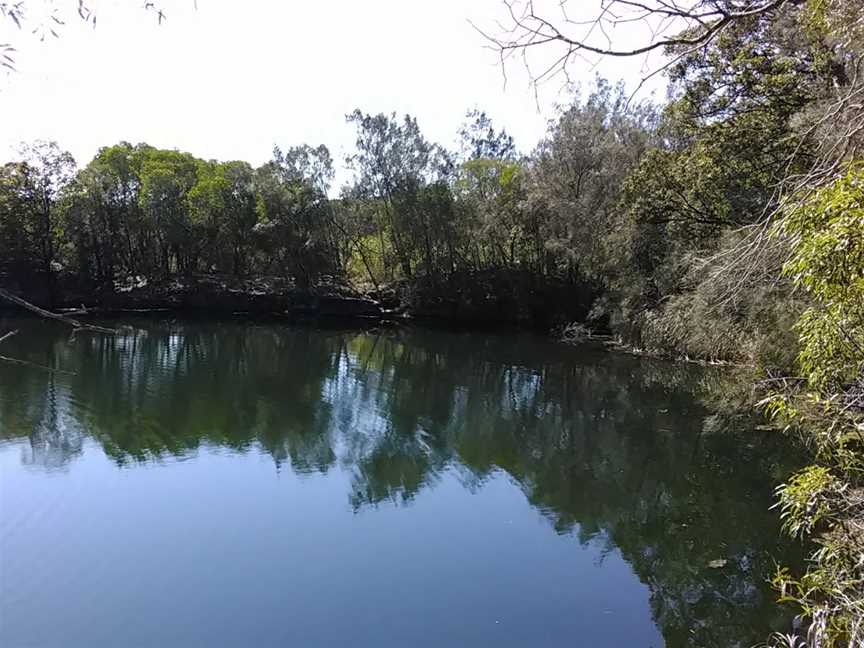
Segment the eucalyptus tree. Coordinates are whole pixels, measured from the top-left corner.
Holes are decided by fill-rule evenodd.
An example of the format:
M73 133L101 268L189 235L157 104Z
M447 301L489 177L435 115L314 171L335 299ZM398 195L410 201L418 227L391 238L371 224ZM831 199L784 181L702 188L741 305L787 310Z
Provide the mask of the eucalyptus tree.
M244 162L233 162L221 163L212 161L199 164L196 183L189 191L187 198L190 224L196 249L195 256L203 265L203 269L229 271L239 276L248 271L249 267L254 226L257 221L252 167Z
M307 286L322 275L340 272L339 260L332 255L331 224L332 215L326 193L333 176L332 159L326 147L312 148L304 145L282 152L277 146L272 160L255 171L255 186L257 221L255 232L265 268L286 273Z
M224 248L222 266L223 270L229 270L236 275L245 275L252 270L254 247L254 230L258 218L255 198L254 171L248 163L240 161L219 164L219 170L222 181L220 185L222 205L224 216L220 229L221 237L221 247ZM224 256L230 255L230 265Z
M460 155L454 186L459 211L459 228L462 240L464 262L473 269L514 267L524 258L525 238L522 219L524 194L523 165L520 161L512 138L504 128L497 130L486 112L475 109L468 112L459 132L458 148Z
M116 145L102 148L91 162L79 173L67 192L64 206L66 239L74 244L79 272L103 282L111 281L119 274L132 274L149 271L147 264L148 232L139 200L142 158L148 154L149 148L145 145L133 146L125 141Z
M618 207L621 187L647 151L655 144L656 109L650 103L630 103L623 85L612 86L599 79L583 103L577 95L571 105L562 109L559 117L551 122L548 134L533 153L529 173L528 199L532 209L544 214L537 235L550 255L551 272L576 273L586 278L603 277L618 261L607 244L610 235L620 227L621 216Z
M328 148L322 144L314 148L306 144L292 147L283 152L279 147L274 147L274 161L279 167L286 180L299 182L311 188L317 197L314 213L314 221L307 221L306 225L310 238L310 244L330 259L330 263L325 264L327 272L343 274L347 259L340 241L340 233L335 223L335 215L328 199L335 175L332 157Z
M191 154L150 148L145 152L141 168L141 187L138 200L144 216L145 227L153 234L156 244L149 252L148 266L163 274L186 271L194 268L197 263L198 248L194 244L192 229L187 206L187 195L197 182L199 163Z
M518 156L512 136L503 128L496 131L491 118L484 111L474 108L466 113L465 120L459 130L460 152L462 160L487 159L515 160Z
M50 275L57 260L56 255L59 236L59 216L57 204L62 192L72 180L76 171L76 164L71 154L61 149L56 142L37 141L31 144L23 145L19 152L23 163L22 172L21 197L26 205L25 209L35 220L34 234L39 264L42 270Z
M324 195L328 194L331 185L335 174L332 157L328 148L322 144L314 148L306 144L292 147L284 151L276 145L273 151L273 161L286 181L298 181L308 184Z
M30 178L31 170L28 165L22 162L9 162L0 167L0 263L3 269L17 275L22 275L36 268L39 256L37 229L33 202L31 198Z
M348 157L347 161L355 176L353 185L345 194L374 202L378 207L374 224L383 256L385 272L388 278L394 278L397 266L403 277L409 278L413 276L418 257L424 260L427 272L436 272L433 257L434 220L437 216L418 198L425 187L447 180L452 174L452 159L438 146L430 143L422 134L416 119L407 114L401 121L393 114L364 115L358 108L346 118L357 129L356 152Z
M525 218L524 169L518 162L497 158L477 158L464 161L460 166L454 190L460 212L460 230L462 234L466 262L474 269L515 267L523 261L529 265L542 255L532 255L531 241L537 242Z

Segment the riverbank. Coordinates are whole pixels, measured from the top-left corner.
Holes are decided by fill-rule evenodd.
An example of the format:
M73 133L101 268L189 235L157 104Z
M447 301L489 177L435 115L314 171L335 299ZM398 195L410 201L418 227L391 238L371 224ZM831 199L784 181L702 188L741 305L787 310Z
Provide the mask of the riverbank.
M7 282L9 291L38 306L60 313L73 313L77 315L115 315L127 313L146 314L189 314L222 316L247 314L264 316L331 317L381 319L400 317L399 313L390 311L378 302L347 286L334 281L323 282L312 288L299 287L291 280L278 277L241 278L211 274L192 274L155 280L139 276L131 277L108 288L82 284L73 277L60 276L27 282Z
M451 274L447 279L418 278L372 289L358 288L333 278L325 278L312 286L302 286L285 277L263 276L243 278L217 274L185 274L156 280L140 276L130 277L109 287L83 284L73 276L31 276L24 279L5 277L0 285L16 296L48 310L80 316L94 315L103 316L148 313L222 317L235 315L297 319L327 319L391 323L414 321L463 328L517 327L547 332L570 322L583 320L587 315L593 295L584 285L553 278L539 280L525 272ZM0 304L4 308L19 308L13 304Z

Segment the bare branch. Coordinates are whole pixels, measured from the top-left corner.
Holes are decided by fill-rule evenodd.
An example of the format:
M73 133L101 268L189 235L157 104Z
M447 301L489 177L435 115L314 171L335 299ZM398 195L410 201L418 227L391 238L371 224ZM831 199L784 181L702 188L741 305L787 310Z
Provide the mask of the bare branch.
M13 364L25 366L50 372L73 376L78 374L68 371L47 366L27 361L0 355L0 361L1 361Z
M74 319L45 310L15 295L4 289L0 288L0 298L17 305L42 317L59 321L78 329L89 330L104 333L114 334L116 331L112 329L84 323Z
M734 4L696 0L679 3L666 0L600 0L592 17L575 21L566 10L567 0L559 0L554 19L537 10L534 0L502 0L508 15L507 26L501 25L495 34L471 24L499 54L500 64L504 65L510 54L520 51L533 84L541 83L557 73L566 74L574 56L588 54L603 57L634 57L684 48L684 52L676 55L675 61L707 45L733 23L781 9L793 0L745 0ZM644 42L633 47L616 46L612 33L618 25L643 23L649 31ZM557 44L563 48L563 54L556 54L552 64L546 63L538 74L533 74L526 54L529 50L544 49ZM673 64L673 60L643 78L639 88L649 79ZM564 32L577 31L581 27L587 28L581 34ZM580 12L585 13L586 9L580 5Z

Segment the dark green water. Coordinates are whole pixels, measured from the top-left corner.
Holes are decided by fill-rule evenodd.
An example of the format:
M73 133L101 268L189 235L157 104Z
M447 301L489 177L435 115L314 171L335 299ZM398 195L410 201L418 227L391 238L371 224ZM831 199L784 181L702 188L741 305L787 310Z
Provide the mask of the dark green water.
M749 646L790 621L767 584L776 560L793 560L778 539L776 514L769 511L772 489L793 465L779 437L741 425L729 426L699 403L699 385L714 380L695 368L564 346L529 336L406 331L379 334L231 323L138 322L114 338L80 333L41 320L0 320L0 332L17 327L21 334L3 344L2 353L76 373L68 375L0 362L0 646L31 646Z

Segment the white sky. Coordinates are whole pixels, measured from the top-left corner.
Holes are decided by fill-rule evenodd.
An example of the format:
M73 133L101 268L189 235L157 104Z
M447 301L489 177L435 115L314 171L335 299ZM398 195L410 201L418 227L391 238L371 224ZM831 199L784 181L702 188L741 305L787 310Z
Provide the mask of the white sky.
M0 41L16 45L16 72L0 75L0 160L12 159L20 142L36 139L57 140L83 167L101 146L127 141L183 150L204 158L245 160L256 166L269 159L273 145L327 144L339 167L354 141L344 116L356 107L370 113L395 111L415 115L428 139L451 146L468 107L479 107L513 135L520 150L529 151L541 137L555 101L564 101L561 77L543 87L540 114L523 67L515 61L507 67L509 80L505 91L497 54L484 48L485 42L467 20L494 31L495 21L506 17L500 0L197 0L161 0L168 18L161 26L141 8L144 0L104 0L91 2L99 16L95 30L77 19L75 0L52 0L67 23L57 39L40 40L6 21L0 22ZM592 69L586 64L571 68L572 78L589 83L597 70L611 79L625 78L634 88L646 61L619 58ZM37 10L51 0L28 0ZM569 5L591 4L591 0L575 0ZM347 179L342 171L336 181Z

